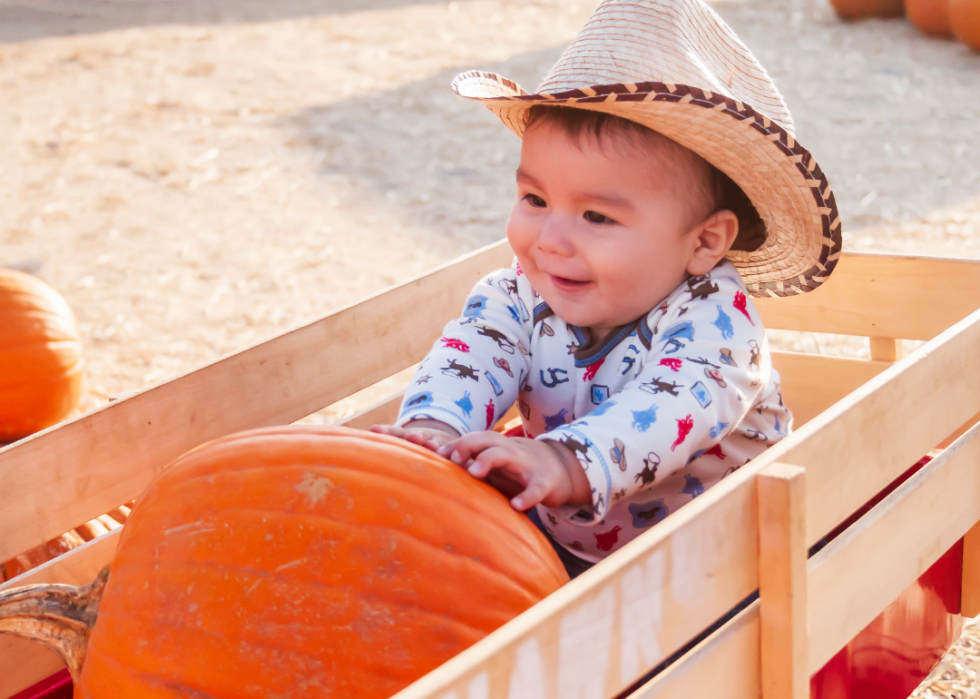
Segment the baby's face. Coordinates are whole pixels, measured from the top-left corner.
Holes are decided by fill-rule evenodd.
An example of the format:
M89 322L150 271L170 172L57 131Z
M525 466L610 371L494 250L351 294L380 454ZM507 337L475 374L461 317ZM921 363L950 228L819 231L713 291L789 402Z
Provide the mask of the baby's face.
M539 124L525 134L517 177L518 194L508 222L507 235L527 279L560 318L572 324L591 328L598 336L615 327L632 321L650 311L688 276L687 268L697 244L697 234L689 234L696 222L690 198L696 187L677 178L694 177L689 168L663 160L655 148L642 149L632 142L614 143L627 137L613 133L605 135L601 144L588 137L576 142L548 123Z

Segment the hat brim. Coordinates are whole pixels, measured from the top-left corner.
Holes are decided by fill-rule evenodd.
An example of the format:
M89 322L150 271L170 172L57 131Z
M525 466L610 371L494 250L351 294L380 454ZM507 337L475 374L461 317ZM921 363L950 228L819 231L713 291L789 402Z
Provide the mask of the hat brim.
M738 269L751 295L780 297L805 293L819 287L833 271L841 254L842 240L839 213L830 185L811 154L796 141L793 135L749 105L697 87L653 82L602 85L552 94L529 94L512 81L490 72L470 71L456 76L451 87L461 96L481 102L492 111L517 135L522 138L529 109L536 105L560 105L605 112L640 123L668 137L704 157L739 185L755 206L767 229L767 239L757 251L731 251L728 256Z

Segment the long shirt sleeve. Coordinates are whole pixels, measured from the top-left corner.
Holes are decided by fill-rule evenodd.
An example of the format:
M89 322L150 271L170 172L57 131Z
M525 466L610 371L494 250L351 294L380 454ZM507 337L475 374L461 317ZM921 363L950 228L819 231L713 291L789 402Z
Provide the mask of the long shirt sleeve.
M517 272L513 269L504 269L489 275L477 284L465 302L461 316L446 325L441 336L416 372L403 400L398 425L422 418L436 419L451 425L462 434L489 429L515 402L522 381L526 381L530 366L530 312L518 293Z
M397 425L424 417L442 420L462 433L488 429L517 400L526 437L558 441L575 453L592 487L592 501L588 505L537 508L543 525L559 543L586 560L599 560L699 495L790 432L792 416L783 404L760 318L734 266L724 261L707 275L686 280L646 315L599 338L557 317L517 268L496 271L475 286L459 319L451 321L411 381Z

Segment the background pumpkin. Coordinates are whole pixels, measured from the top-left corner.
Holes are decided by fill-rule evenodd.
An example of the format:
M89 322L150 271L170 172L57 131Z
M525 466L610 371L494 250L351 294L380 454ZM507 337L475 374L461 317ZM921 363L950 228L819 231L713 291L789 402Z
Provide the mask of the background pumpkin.
M830 0L830 3L837 13L839 17L845 20L855 20L878 17L898 17L904 15L904 0Z
M73 313L65 300L52 288L37 278L14 270L0 269L0 443L16 440L63 420L76 407L82 394L84 365L81 344Z
M249 431L218 440L186 454L165 470L137 502L123 532L76 686L76 698L209 696L214 697L356 697L366 699L389 697L539 601L567 581L567 574L545 538L497 492L428 450L382 435L335 427L295 426Z
M980 52L980 0L949 0L949 10L951 29L956 38L973 50Z
M952 32L949 11L949 0L905 0L907 17L920 31L929 36L940 37L952 37Z
M78 533L73 530L19 555L0 564L0 581L9 580L16 576L28 571L72 549L82 545L85 541Z

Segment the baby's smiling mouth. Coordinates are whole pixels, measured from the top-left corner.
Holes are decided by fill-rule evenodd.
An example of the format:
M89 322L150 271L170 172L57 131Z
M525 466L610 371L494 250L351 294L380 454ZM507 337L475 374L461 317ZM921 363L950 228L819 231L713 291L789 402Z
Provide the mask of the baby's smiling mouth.
M553 275L549 275L553 284L559 289L565 291L573 291L581 289L590 283L588 280L575 280Z

